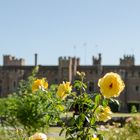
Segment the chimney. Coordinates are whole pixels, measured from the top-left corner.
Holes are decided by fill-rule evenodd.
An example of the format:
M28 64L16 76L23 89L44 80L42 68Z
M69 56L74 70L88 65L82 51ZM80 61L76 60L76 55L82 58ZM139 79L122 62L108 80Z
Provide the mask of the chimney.
M35 53L35 66L37 66L37 59L38 55L39 54Z

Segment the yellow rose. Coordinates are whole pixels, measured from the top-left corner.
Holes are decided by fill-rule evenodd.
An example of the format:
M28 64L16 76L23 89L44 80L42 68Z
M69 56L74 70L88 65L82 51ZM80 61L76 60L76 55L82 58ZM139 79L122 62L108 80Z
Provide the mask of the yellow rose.
M99 106L97 109L97 119L98 121L102 121L106 122L107 120L111 119L111 117L112 113L110 108L108 105L107 107Z
M47 140L47 136L43 133L36 133L30 137L29 136L29 140Z
M43 77L42 79L38 79L33 82L32 88L32 92L34 92L38 90L39 89L43 89L44 90L48 88L48 81L47 83Z
M98 84L98 85L100 88L100 90L104 97L108 98L112 97L116 97L120 95L120 94L123 90L125 86L124 83L121 78L117 73L109 72L111 73L107 73L103 78L99 79Z
M59 85L57 92L57 94L61 99L65 99L67 96L71 91L72 90L72 86L70 86L70 82L66 82L66 84L64 81L63 83Z
M95 138L91 138L91 140L99 140L99 138L97 137Z

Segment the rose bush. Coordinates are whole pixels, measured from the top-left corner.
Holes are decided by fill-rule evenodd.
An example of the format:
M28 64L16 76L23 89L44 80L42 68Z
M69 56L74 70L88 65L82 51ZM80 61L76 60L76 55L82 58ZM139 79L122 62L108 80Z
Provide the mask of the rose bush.
M60 133L60 135L62 134L65 129L65 136L66 140L102 140L104 139L102 135L97 131L97 122L101 121L105 122L110 119L111 119L111 115L112 113L110 108L107 102L111 99L113 102L113 97L116 97L120 95L120 94L123 90L125 86L120 76L116 73L111 72L106 74L103 78L99 79L98 84L100 88L101 93L96 93L88 94L87 89L87 85L84 83L85 73L81 72L77 72L78 77L79 76L78 80L75 80L73 85L68 84L66 89L65 83L60 84L58 88L58 92L57 92L62 101L67 102L69 101L69 103L65 110L69 112L72 107L74 111L73 117L67 118L67 120L63 121L62 122L62 129ZM68 96L67 100L63 100L66 99L62 97L66 96L64 97Z

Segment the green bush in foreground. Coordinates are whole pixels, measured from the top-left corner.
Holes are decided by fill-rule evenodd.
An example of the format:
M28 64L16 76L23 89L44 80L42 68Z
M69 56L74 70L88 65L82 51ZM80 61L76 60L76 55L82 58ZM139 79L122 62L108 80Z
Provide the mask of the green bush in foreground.
M40 131L44 132L49 125L52 125L57 123L60 118L60 113L63 112L64 108L60 99L56 97L56 90L57 86L53 85L48 88L48 84L46 80L44 78L40 79L35 78L36 68L32 75L25 82L24 80L20 82L20 84L19 88L16 93L13 94L8 96L7 98L1 99L0 104L2 104L1 117L3 117L4 118L3 123L4 126L10 126L12 129L17 130L23 130L27 135L31 135L34 132Z

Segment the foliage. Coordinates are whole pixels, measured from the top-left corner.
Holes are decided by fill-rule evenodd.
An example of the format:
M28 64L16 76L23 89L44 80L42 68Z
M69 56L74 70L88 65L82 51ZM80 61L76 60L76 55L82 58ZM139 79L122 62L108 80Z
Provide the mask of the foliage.
M126 105L128 105L128 111L131 113L136 113L139 109L139 102L130 102Z
M131 109L131 113L137 113L137 109L135 105L132 105Z
M115 113L115 112L119 112L120 106L120 104L118 100L114 99L110 99L109 101L109 105L111 109L111 111Z
M63 112L64 108L60 99L56 97L56 92L57 86L53 85L50 86L49 89L43 89L40 84L39 86L38 84L38 90L34 91L32 91L32 87L35 81L38 80L35 76L37 71L36 68L33 72L32 76L29 76L27 80L25 82L24 80L20 82L19 87L16 93L10 95L6 98L1 100L0 104L3 104L4 109L1 111L1 115L4 119L3 124L5 125L9 125L17 130L19 125L28 135L33 132L40 131L38 130L42 131L50 125L53 125L57 123L60 118L60 113Z
M113 102L117 101L110 97L112 96L113 98L113 91L115 91L114 94L114 96L119 95L122 90L123 90L124 84L121 80L122 79L119 79L119 83L115 84L113 82L115 81L110 81L110 83L108 79L108 85L106 85L105 90L103 86L104 86L103 82L101 86L103 91L105 91L104 95L100 93L96 93L88 94L87 89L86 91L87 86L84 82L85 74L81 72L76 73L79 75L79 80L75 80L73 86L73 91L70 95L69 93L69 98L71 99L66 111L69 111L70 107L74 109L74 113L73 117L69 118L62 123L62 129L60 133L60 135L62 134L65 129L65 136L66 140L92 140L90 139L97 140L102 140L104 139L103 135L100 134L97 129L97 123L100 121L104 121L104 122L110 119L111 119L111 111L108 105L109 100L113 100L111 101ZM116 74L110 73L111 75L110 79L114 79L119 77L120 78L117 74L117 77ZM115 87L114 89L113 83L115 86L116 84L118 89L117 89L119 93L117 93ZM111 90L111 94L109 95L108 96L106 91L110 92L108 91ZM119 88L119 86L121 86L120 91L118 90ZM112 78L115 74L116 77L114 78L115 77ZM117 78L115 82L117 82L118 79ZM111 88L110 86L109 84L111 84Z

